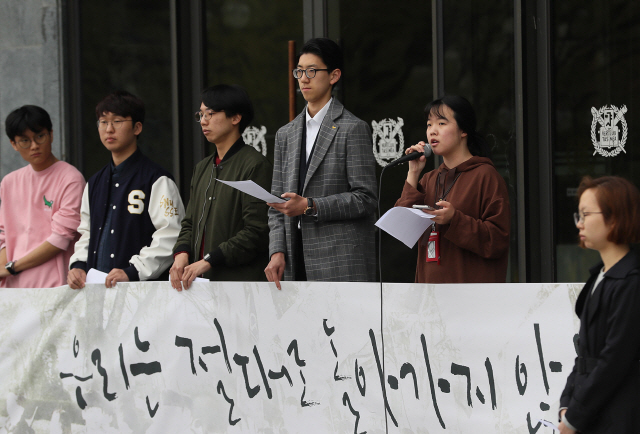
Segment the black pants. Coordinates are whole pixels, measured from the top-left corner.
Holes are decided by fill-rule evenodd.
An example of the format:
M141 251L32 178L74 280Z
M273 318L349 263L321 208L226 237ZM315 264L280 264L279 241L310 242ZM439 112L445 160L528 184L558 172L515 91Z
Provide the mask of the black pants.
M304 259L304 253L302 236L302 232L299 228L297 231L297 236L295 256L296 260L295 277L295 281L307 281L306 269Z

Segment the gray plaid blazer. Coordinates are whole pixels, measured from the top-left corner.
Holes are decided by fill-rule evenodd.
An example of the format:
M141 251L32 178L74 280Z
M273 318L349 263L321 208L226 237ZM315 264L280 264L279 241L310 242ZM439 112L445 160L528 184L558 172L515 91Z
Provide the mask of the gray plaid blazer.
M334 98L322 123L306 175L302 196L313 198L318 211L315 217L301 216L301 231L303 239L305 267L309 281L376 281L375 230L375 212L377 204L376 171L371 132L368 125L348 111ZM276 135L272 189L274 195L298 191L301 144L305 119L306 108L293 121L279 129ZM270 242L269 256L279 251L285 254L286 265L284 280L295 280L296 258L292 253L296 244L298 217L288 217L270 207L269 212Z

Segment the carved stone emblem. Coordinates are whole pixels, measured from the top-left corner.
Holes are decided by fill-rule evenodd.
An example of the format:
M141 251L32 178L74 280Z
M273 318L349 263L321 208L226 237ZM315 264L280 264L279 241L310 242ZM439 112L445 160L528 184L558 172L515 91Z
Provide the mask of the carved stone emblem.
M591 128L591 137L595 150L593 155L599 154L605 157L612 157L618 155L621 151L626 153L625 146L628 134L628 129L624 114L628 111L625 104L619 110L616 106L612 105L603 107L598 110L592 106L591 111L593 118ZM595 128L599 125L598 129Z
M261 126L259 130L257 127L248 126L245 130L242 135L245 144L253 146L257 151L261 152L263 156L267 156L267 146L266 142L265 137L267 130L265 126Z
M404 138L402 128L404 124L403 119L398 117L396 122L389 118L384 119L380 122L372 121L372 126L373 150L375 158L380 166L384 167L392 161L402 156L404 149Z

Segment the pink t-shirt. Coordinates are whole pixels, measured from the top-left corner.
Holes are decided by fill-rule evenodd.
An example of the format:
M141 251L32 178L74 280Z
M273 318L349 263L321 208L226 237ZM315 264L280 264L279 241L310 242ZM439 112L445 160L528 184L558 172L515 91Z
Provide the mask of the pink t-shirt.
M84 177L74 166L62 161L58 161L45 170L37 172L29 165L6 175L0 184L0 249L6 248L7 261L18 260L46 241L63 251L50 260L38 266L22 272L15 276L9 276L0 280L0 287L11 288L42 288L66 285L69 260L78 236L77 231L80 221L80 206L85 183Z

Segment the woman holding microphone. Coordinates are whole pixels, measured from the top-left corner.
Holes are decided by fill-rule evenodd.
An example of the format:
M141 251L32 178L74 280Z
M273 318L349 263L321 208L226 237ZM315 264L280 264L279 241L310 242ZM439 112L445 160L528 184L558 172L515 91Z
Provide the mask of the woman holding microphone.
M424 211L434 216L434 224L419 240L418 262L415 279L416 283L456 283L505 282L508 262L510 214L507 186L491 162L487 142L476 132L476 115L471 105L465 98L458 96L446 96L428 104L425 109L427 120L427 140L434 154L442 156L444 161L437 170L430 171L420 178L426 163L424 156L409 162L409 169L400 200L396 201L396 206L427 205L432 208ZM419 142L404 153L424 152L425 142Z

